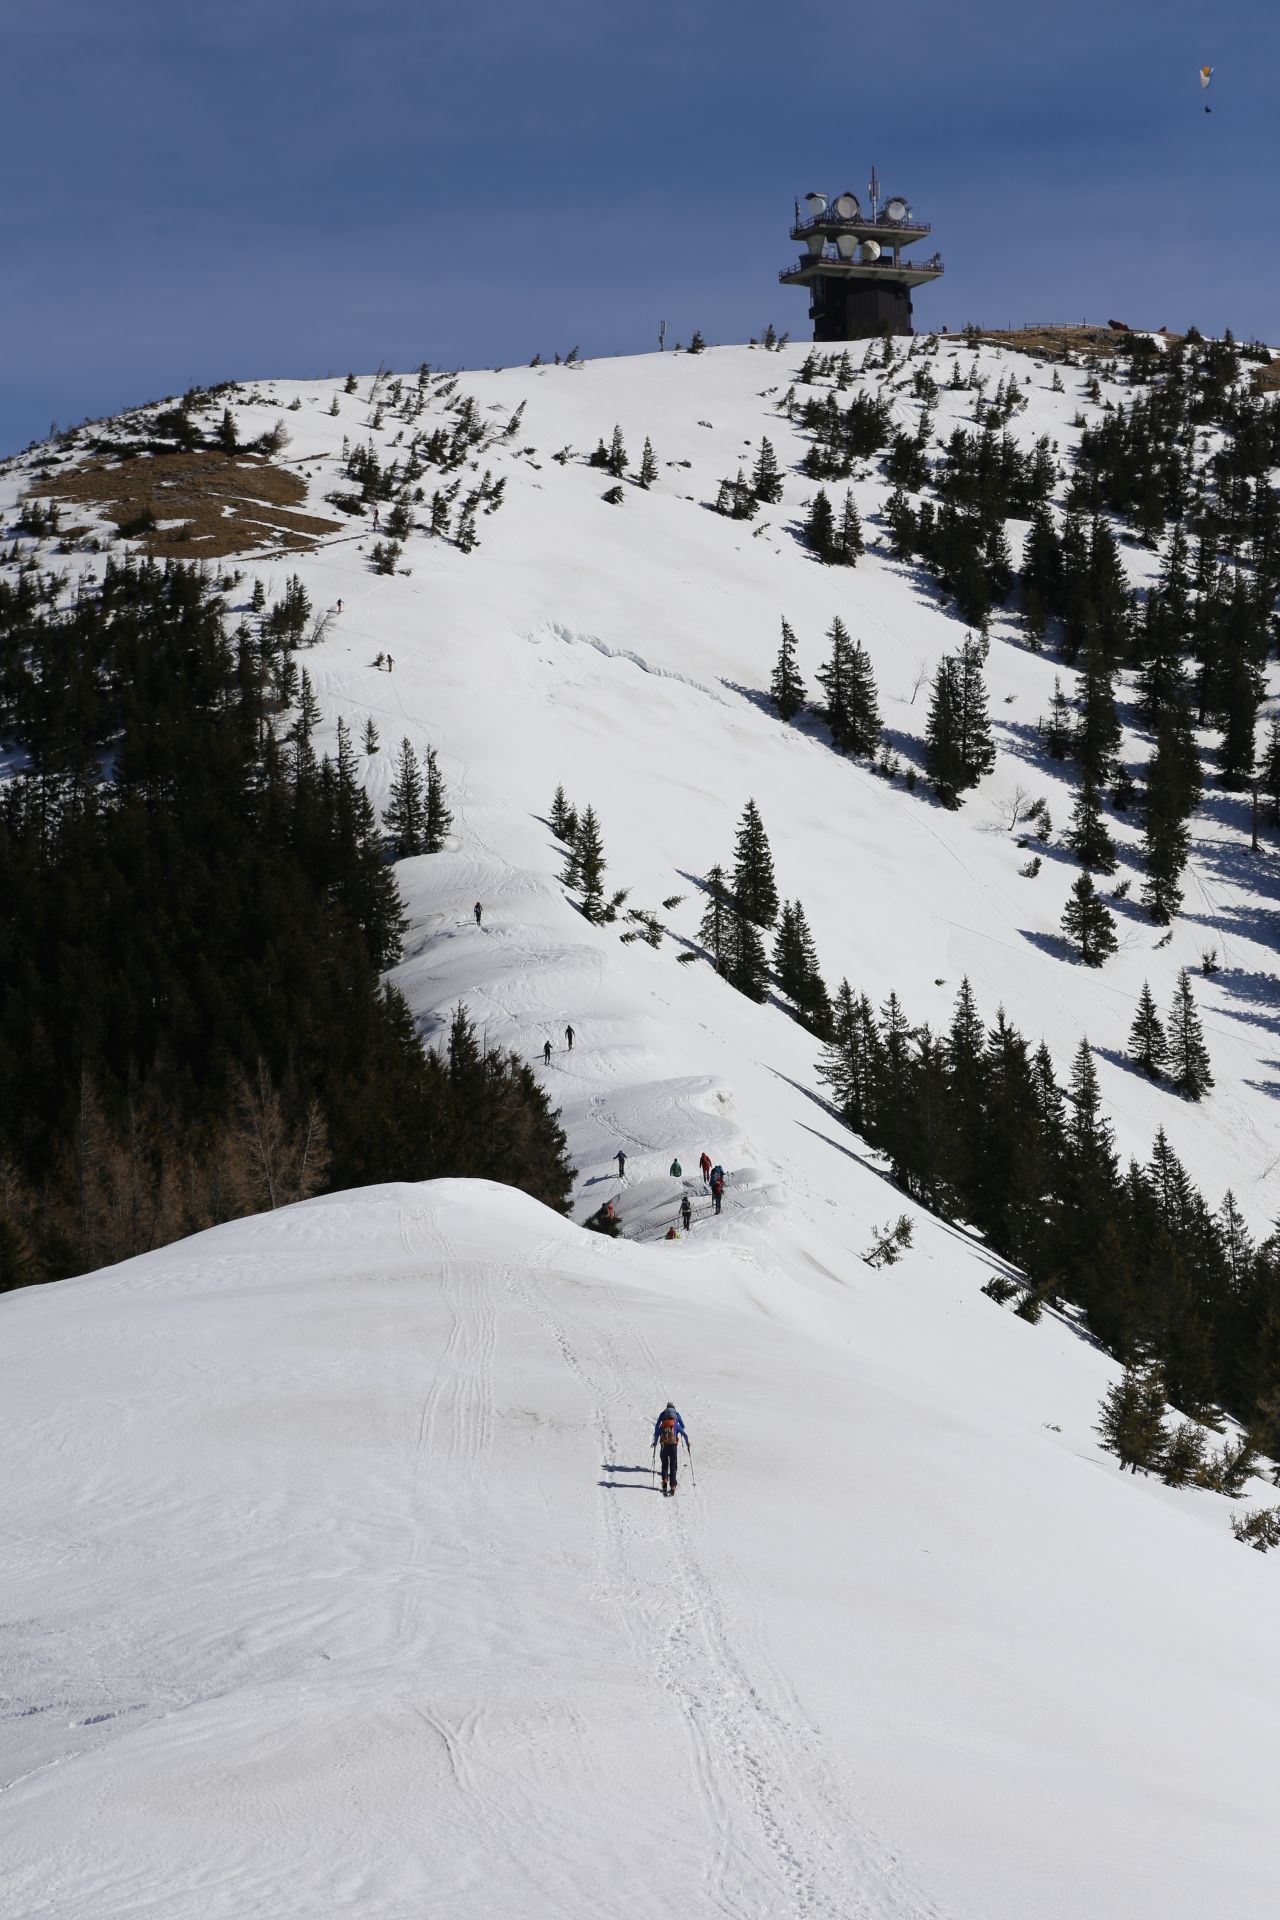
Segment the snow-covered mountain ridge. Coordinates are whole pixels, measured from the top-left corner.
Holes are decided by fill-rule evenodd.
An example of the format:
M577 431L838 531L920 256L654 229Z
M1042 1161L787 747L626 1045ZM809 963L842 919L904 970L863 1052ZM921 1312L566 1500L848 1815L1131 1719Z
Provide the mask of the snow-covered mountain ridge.
M997 619L987 669L999 763L957 815L832 753L818 727L784 727L762 702L785 615L810 686L837 612L872 655L886 725L905 761L922 736L928 675L964 634L919 576L872 549L854 571L817 566L794 536L814 484L792 471L806 443L776 409L806 350L729 350L470 375L431 394L419 430L471 393L479 421L520 426L476 455L506 489L472 552L411 532L394 575L373 573L368 520L304 553L235 561L274 598L295 570L330 623L303 655L328 726L374 718L383 740L365 775L382 803L399 737L438 750L455 816L452 848L401 868L412 925L396 979L428 1035L461 997L491 1041L541 1055L580 1170L579 1213L617 1192L628 1231L658 1241L703 1145L731 1171L725 1214L676 1246L606 1246L495 1188L377 1189L234 1225L98 1277L4 1301L11 1448L37 1441L14 1507L24 1614L5 1770L18 1865L10 1911L60 1913L456 1912L1021 1915L1262 1913L1275 1899L1263 1850L1271 1564L1232 1542L1221 1498L1119 1478L1091 1431L1113 1365L1052 1316L1032 1329L980 1296L993 1263L971 1239L917 1212L913 1251L880 1273L858 1257L905 1203L818 1098L813 1040L778 1008L747 1003L687 953L702 909L696 889L752 795L770 833L781 892L803 900L826 974L944 1025L962 977L1065 1065L1087 1033L1122 1150L1144 1155L1161 1124L1212 1203L1230 1185L1254 1225L1270 1221L1276 1155L1274 851L1243 857L1244 802L1227 795L1196 817L1187 911L1164 938L1135 908L1100 974L1069 963L1057 938L1074 864L1051 858L1031 881L1001 808L1022 784L1066 821L1072 776L1042 760L1033 732L1062 666ZM314 513L342 489L342 438L403 460L409 431L361 382L267 382L227 397L242 442L283 422ZM658 951L586 924L565 899L546 813L556 782L601 816L611 880L647 906L683 894ZM1224 971L1196 982L1217 1084L1199 1108L1147 1083L1119 1060L1143 979L1161 1002L1211 943ZM1033 378L1011 433L1070 442L1088 373L979 349L989 378ZM701 1480L668 1509L638 1498L653 1411L671 1391L692 1425ZM746 524L707 509L767 433L788 473L783 502ZM649 436L660 475L614 508L584 457L618 423L633 461ZM972 417L973 393L948 391L940 352L937 432ZM872 543L886 487L873 473L852 485ZM24 463L0 479L5 515L32 476ZM900 372L894 417L919 419ZM1126 550L1138 580L1157 556Z

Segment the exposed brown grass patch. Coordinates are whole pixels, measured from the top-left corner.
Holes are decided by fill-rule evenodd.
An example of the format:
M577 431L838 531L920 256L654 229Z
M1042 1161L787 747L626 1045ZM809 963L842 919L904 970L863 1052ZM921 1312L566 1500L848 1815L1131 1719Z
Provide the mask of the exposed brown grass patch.
M98 459L32 485L32 497L94 504L119 528L135 528L152 515L155 528L132 534L141 550L154 557L184 559L231 556L266 546L306 549L322 536L341 530L341 523L294 511L307 498L306 480L260 456L207 451L140 456L124 462Z
M1068 353L1080 360L1111 358L1124 349L1124 342L1132 336L1130 330L1098 326L1063 325L1021 328L1006 330L984 329L979 335L983 341L1052 360L1060 360ZM1171 344L1182 337L1175 334L1165 334Z

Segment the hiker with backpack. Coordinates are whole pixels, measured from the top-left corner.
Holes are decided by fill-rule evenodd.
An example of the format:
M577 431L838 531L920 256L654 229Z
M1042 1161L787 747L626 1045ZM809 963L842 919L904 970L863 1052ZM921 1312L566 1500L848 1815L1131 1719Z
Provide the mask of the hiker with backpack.
M715 1214L719 1215L721 1211L724 1186L724 1176L722 1167L717 1166L711 1170L710 1184Z
M689 1446L688 1436L681 1417L673 1403L669 1402L655 1421L653 1450L660 1449L662 1486L664 1497L676 1494L679 1442L682 1437L688 1450Z
M700 1157L699 1165L704 1184L709 1184L709 1179L712 1167L712 1162L704 1149Z
M691 1228L692 1208L689 1195L686 1193L682 1198L680 1210L681 1221L686 1233Z

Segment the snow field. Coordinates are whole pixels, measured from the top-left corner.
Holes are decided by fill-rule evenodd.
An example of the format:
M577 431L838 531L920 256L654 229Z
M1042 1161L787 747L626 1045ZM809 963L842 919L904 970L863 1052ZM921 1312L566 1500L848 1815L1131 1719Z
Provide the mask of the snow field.
M11 1592L0 1741L1 1913L63 1919L459 1915L947 1916L949 1920L1254 1920L1278 1895L1268 1851L1274 1567L1231 1540L1224 1500L1120 1477L1091 1432L1113 1365L1051 1315L1032 1329L980 1296L993 1262L971 1238L910 1208L816 1097L815 1044L777 1007L754 1008L698 964L676 965L702 913L696 879L730 854L746 797L762 810L783 895L803 899L827 976L943 1024L962 976L1065 1066L1087 1032L1123 1150L1145 1154L1160 1124L1212 1204L1229 1184L1255 1227L1275 1213L1275 856L1240 857L1240 808L1223 795L1195 823L1194 878L1168 948L1136 912L1121 918L1122 951L1098 974L1066 963L1054 943L1074 867L1054 856L1034 883L995 813L1020 782L1068 821L1070 778L1027 757L1058 668L995 633L986 673L1001 762L957 816L832 755L817 729L785 728L759 705L787 615L810 689L835 612L871 652L888 729L920 739L928 693L916 681L963 637L915 577L871 552L853 573L817 567L790 532L813 485L790 473L783 506L733 524L705 507L767 432L786 468L804 444L772 410L805 348L464 375L494 421L528 398L521 433L480 458L509 484L473 555L413 536L396 578L373 576L358 538L250 565L276 594L296 570L319 608L344 602L325 642L304 655L329 727L375 718L383 743L365 771L381 807L401 734L439 751L456 820L451 850L399 869L411 925L396 978L429 1040L464 999L482 1036L540 1063L578 1163L577 1216L615 1197L633 1244L588 1237L511 1191L464 1182L367 1190L229 1226L95 1277L0 1300ZM1226 971L1196 984L1218 1087L1200 1109L1149 1086L1117 1060L1144 977L1164 1008L1180 967L1215 942ZM659 952L588 926L564 898L546 814L556 782L601 816L611 881L647 907L683 893ZM392 455L396 421L370 433L366 383L329 419L332 382L266 382L260 391L304 408L239 407L243 437L285 420L294 459L323 456L312 502L332 488L343 433ZM663 464L656 490L603 507L604 475L549 455L606 440L618 419L635 465L647 431ZM646 1487L652 1416L670 1393L690 1423L699 1480L664 1505ZM1083 378L983 349L983 368L1033 373L1032 404L1010 431L1068 438ZM875 1228L907 1211L916 1244L891 1272L862 1264ZM703 1146L731 1175L723 1217L712 1221L695 1167ZM661 1244L686 1187L699 1208L691 1236ZM854 484L869 541L882 484ZM938 434L972 407L943 388Z

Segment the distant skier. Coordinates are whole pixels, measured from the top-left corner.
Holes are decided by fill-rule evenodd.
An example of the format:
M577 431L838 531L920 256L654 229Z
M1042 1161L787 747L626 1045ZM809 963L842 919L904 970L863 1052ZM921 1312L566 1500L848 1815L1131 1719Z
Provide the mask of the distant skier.
M712 1165L709 1155L704 1150L700 1157L699 1165L704 1184L709 1184Z
M625 1169L627 1157L625 1150L620 1149L614 1157L618 1166L618 1173L620 1178L625 1177Z
M544 1044L544 1065L549 1066L552 1054L552 1045L549 1039Z
M686 1232L690 1230L692 1214L691 1200L686 1193L681 1200L680 1212L682 1224Z
M341 616L343 609L343 601L341 597L339 597L336 602L335 610L337 615Z
M672 1402L668 1403L655 1422L653 1446L660 1449L661 1478L664 1496L676 1494L679 1440L683 1437L688 1448L688 1436L681 1417Z
M482 918L482 903L477 901L474 906L474 916L476 925L480 927Z
M711 1191L714 1207L714 1212L717 1216L721 1214L724 1185L723 1173L718 1170L713 1171L711 1182Z
M572 1052L573 1048L575 1035L572 1025L567 1025L565 1031L565 1036L568 1050Z
M393 671L394 663L393 659L388 653L387 658L387 670L389 673Z

